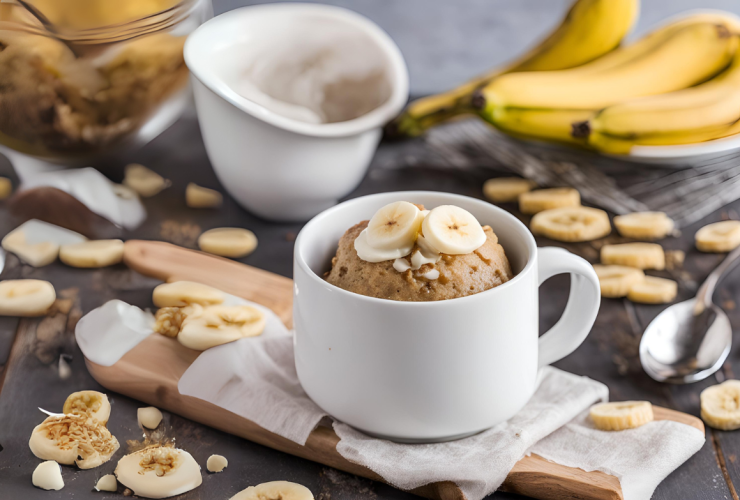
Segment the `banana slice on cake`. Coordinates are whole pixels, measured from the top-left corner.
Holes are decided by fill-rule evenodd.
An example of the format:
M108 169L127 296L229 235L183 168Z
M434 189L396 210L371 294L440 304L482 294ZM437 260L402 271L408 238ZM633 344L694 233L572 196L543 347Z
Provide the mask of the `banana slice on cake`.
M519 197L519 209L524 214L535 214L547 210L564 207L573 207L581 205L580 195L578 191L572 188L551 188L549 189L543 189L522 193Z
M99 391L86 390L73 393L68 396L63 406L63 414L88 415L97 420L104 425L107 423L110 416L111 406L107 396Z
M124 251L124 244L122 240L116 239L109 240L93 240L67 245L62 245L59 250L59 257L62 262L70 266L80 268L97 268L110 266L122 262Z
M219 304L223 302L225 298L223 292L215 288L199 283L188 281L177 281L158 285L153 292L153 303L158 307L183 307L195 304L199 304L205 306Z
M665 267L665 254L663 249L660 245L652 243L623 243L625 244L606 245L601 248L600 258L602 264L610 265L612 264L638 268L639 269L648 269L663 270Z
M235 341L241 338L261 335L264 330L266 323L265 315L259 310L250 306L211 306L203 309L202 313L195 315L190 315L186 317L177 338L180 343L191 349L202 351L215 346Z
M711 427L722 430L735 430L740 428L740 381L736 380L728 380L720 384L709 387L702 391L700 396L701 406L701 416L705 423Z
M674 227L674 222L663 212L638 212L614 217L614 223L620 235L629 238L641 240L652 240L664 238L672 232Z
M728 252L734 249L740 245L740 221L736 220L728 220L707 225L701 228L695 235L695 242L697 249L703 252Z
M481 247L485 242L487 237L478 220L468 211L454 205L442 205L431 210L423 220L422 227L424 239L440 253L451 255L462 255L470 253Z
M607 266L598 264L593 266L599 280L602 297L613 298L618 298L627 296L632 287L644 280L645 276L643 271L638 269L624 266L610 265Z
M309 489L302 485L286 481L273 481L271 482L263 483L256 486L251 486L233 496L228 500L314 500L314 496Z
M391 250L405 248L411 249L415 243L421 224L420 210L416 205L405 201L398 201L385 206L378 210L369 221L367 229L367 243L374 248L385 250Z
M608 215L602 210L588 207L579 206L575 207L565 207L546 210L537 213L532 219L530 226L534 233L559 241L572 242L591 241L605 236L611 233L611 227Z
M634 302L649 304L661 304L670 302L675 299L677 292L677 283L673 280L650 276L645 276L643 280L633 285L630 289L627 298Z
M601 430L610 431L617 431L639 427L654 420L654 416L651 403L646 401L625 401L619 402L602 403L592 406L590 410L590 415L596 427Z
M27 317L44 315L56 299L55 291L53 285L47 281L31 279L21 279L17 280L5 280L0 283L0 316L23 316Z
M521 194L531 191L537 185L531 180L515 177L502 177L500 178L493 178L486 181L483 187L483 194L488 200L494 203L516 202Z

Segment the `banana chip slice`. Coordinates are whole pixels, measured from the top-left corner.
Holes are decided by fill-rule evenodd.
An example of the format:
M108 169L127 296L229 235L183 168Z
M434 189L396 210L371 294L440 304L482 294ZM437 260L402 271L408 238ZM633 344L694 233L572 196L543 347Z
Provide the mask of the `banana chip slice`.
M617 402L603 403L592 406L590 410L590 415L596 427L601 430L608 431L617 431L639 427L654 420L654 416L651 403L644 401L625 401L623 402Z
M115 470L115 474L119 482L133 491L136 496L155 499L169 498L190 491L199 486L202 482L200 467L190 453L180 449L166 446L154 445L124 456L119 461Z
M665 267L665 254L663 249L660 245L652 243L623 243L625 244L605 245L601 248L600 258L602 264L611 265L611 264L632 267L640 269L648 269L663 270Z
M618 298L627 296L632 287L644 280L645 276L643 271L638 269L624 266L610 265L607 266L598 264L593 266L599 280L602 297L613 298Z
M0 283L0 316L23 316L28 317L44 315L56 299L55 291L53 285L47 281L31 279L22 279L18 280L5 280Z
M611 233L611 227L608 215L602 210L588 207L576 206L550 209L539 212L532 219L530 226L534 233L559 241L572 242L591 241L605 236Z
M26 235L23 230L17 229L6 235L2 241L2 247L6 250L15 254L24 262L34 267L43 267L55 261L59 253L59 245L51 241L46 241L32 244L27 242Z
M110 266L122 262L124 251L124 244L122 240L116 239L109 240L93 240L67 245L62 245L59 250L59 256L61 261L70 266L80 268L97 268Z
M265 315L259 310L250 306L210 306L203 309L202 313L195 315L190 315L185 318L180 332L177 338L180 343L191 349L202 351L215 346L235 341L241 338L261 335L264 330L266 323Z
M521 194L531 191L536 185L533 181L526 179L515 177L502 177L500 178L493 178L486 181L483 187L483 194L488 200L494 203L504 203L517 201Z
M702 391L700 396L701 406L701 416L705 423L711 427L722 430L735 430L740 428L740 381L736 380L728 380L720 384L709 387Z
M157 194L166 188L170 186L171 182L160 175L144 166L139 164L128 164L125 169L123 184L143 197L151 197Z
M61 464L76 464L81 469L90 469L107 462L119 447L118 441L101 422L84 414L68 414L59 416L48 416L43 423L35 427L29 441L29 446L34 455L43 460L53 460Z
M220 192L215 190L203 187L191 182L186 186L186 203L188 207L195 208L217 208L221 206L223 202L223 198Z
M217 304L221 304L225 298L223 292L215 288L200 283L188 281L178 281L157 286L153 292L153 303L158 307L184 307L193 304L199 304L204 306Z
M519 201L519 209L524 214L535 214L547 210L564 207L571 207L580 206L581 202L579 192L572 188L551 188L549 189L542 189L523 193L518 197Z
M697 249L703 252L728 252L734 249L740 245L740 221L736 220L728 220L707 225L698 230L695 236L695 242Z
M251 486L231 497L230 500L314 500L314 496L309 489L302 485L286 481L273 481L271 482L263 483L256 486Z
M620 235L629 238L641 240L652 240L664 238L672 232L674 227L674 222L663 212L638 212L614 217L614 223Z
M221 256L235 258L243 257L253 252L257 247L258 243L257 238L253 232L242 228L216 228L203 232L198 239L198 243L199 247L202 251Z
M69 395L64 404L63 409L63 414L88 415L104 425L107 423L110 416L111 406L106 395L97 391L87 390L76 392Z
M671 302L677 296L677 283L672 280L650 276L645 276L643 280L633 285L630 289L627 298L634 302L649 304L659 304Z

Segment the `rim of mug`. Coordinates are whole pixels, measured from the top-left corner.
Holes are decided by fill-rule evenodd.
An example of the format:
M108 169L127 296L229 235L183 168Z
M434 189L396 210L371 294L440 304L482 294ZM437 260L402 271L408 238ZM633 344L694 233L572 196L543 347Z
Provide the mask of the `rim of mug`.
M479 199L458 194L434 191L393 191L362 196L345 201L320 213L310 220L301 230L296 239L294 247L294 261L309 277L312 281L321 286L325 286L341 294L347 294L359 300L377 304L385 304L391 307L424 307L452 303L458 304L462 301L482 300L496 293L505 293L509 288L522 279L524 275L532 271L538 253L538 249L534 237L525 224L508 212L495 205ZM442 196L452 200L463 200L479 205L484 209L492 211L513 223L513 227L517 228L523 235L529 251L529 255L527 261L519 272L510 280L500 285L478 293L457 298L435 301L401 301L374 297L358 294L341 288L328 282L311 269L304 257L301 246L306 233L311 231L324 219L354 203L371 198L425 196L423 195Z
M184 59L193 77L218 96L252 117L280 129L307 136L332 138L357 135L382 126L398 114L408 101L409 82L408 69L399 48L387 33L375 23L366 17L342 7L328 5L291 2L287 3L253 5L232 10L210 19L197 28L187 39L184 48ZM356 27L372 38L386 58L390 75L391 93L386 101L371 111L351 120L333 123L315 124L298 121L280 115L240 95L213 72L201 67L201 59L208 54L201 47L214 45L205 43L204 39L214 39L213 31L218 31L218 27L232 18L257 16L274 11L297 15L307 14L319 14Z

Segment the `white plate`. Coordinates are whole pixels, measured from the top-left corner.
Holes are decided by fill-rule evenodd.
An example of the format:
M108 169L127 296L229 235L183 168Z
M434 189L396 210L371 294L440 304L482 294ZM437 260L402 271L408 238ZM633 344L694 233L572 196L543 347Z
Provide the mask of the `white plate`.
M607 155L609 156L627 161L652 164L664 166L681 167L697 166L716 158L730 156L734 154L740 155L740 133L729 137L693 144L665 146L634 146L628 155Z

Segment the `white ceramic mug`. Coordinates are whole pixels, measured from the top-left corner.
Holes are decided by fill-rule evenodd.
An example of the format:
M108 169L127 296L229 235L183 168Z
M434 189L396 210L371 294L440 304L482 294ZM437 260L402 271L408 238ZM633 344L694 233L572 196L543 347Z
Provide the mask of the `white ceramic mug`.
M589 262L560 248L537 248L534 237L518 219L492 204L463 196L436 192L391 192L352 199L315 216L303 229L296 240L294 259L294 302L295 358L298 376L305 391L323 409L336 418L367 433L394 440L416 442L449 440L473 434L509 419L524 406L534 392L539 368L565 357L582 343L594 323L600 304L599 281ZM403 302L379 299L348 292L325 281L322 276L328 269L341 235L354 224L370 218L378 208L400 199L424 205L429 208L449 203L468 210L484 225L490 225L497 234L516 275L506 284L471 296L435 302ZM538 338L538 287L546 279L560 273L571 273L571 292L564 315L550 331Z
M382 134L381 127L400 112L408 99L408 75L404 60L397 46L383 30L363 16L342 8L326 5L285 3L252 6L229 11L205 23L190 35L185 45L184 56L191 73L198 118L209 158L222 185L245 208L262 217L274 220L306 220L333 205L357 186L364 176ZM234 85L246 70L239 63L249 46L285 40L292 34L293 25L312 26L315 20L336 22L367 35L386 57L390 94L387 101L368 113L348 121L324 124L305 123L284 117L247 99L234 90Z

